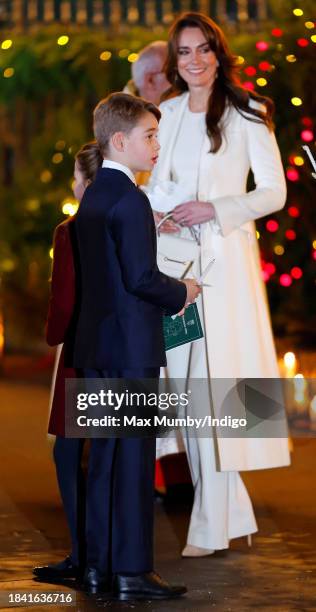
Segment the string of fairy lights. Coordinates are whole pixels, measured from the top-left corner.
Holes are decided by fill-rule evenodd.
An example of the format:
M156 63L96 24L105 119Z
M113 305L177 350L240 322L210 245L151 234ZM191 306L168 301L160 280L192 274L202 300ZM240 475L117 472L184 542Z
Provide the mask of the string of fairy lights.
M247 65L243 70L246 79L242 83L246 89L253 91L256 85L262 89L268 85L268 74L275 70L275 65L266 59L262 59L262 54L272 51L276 48L279 52L284 51L286 61L290 64L294 64L299 60L294 53L286 53L283 43L281 42L284 32L281 28L272 28L271 33L271 41L263 40L258 40L255 45L256 49L260 55L258 59L258 65ZM305 164L305 158L298 152L294 152L289 156L286 171L286 177L289 182L297 182L301 180L299 169ZM301 125L300 132L301 144L313 143L315 139L313 127L313 120L308 116L302 115L298 120L298 124ZM295 39L298 48L306 48L312 43L316 43L316 35L315 31L316 22L308 20L303 23L306 34ZM290 287L296 281L303 277L303 269L296 264L287 272L279 275L278 282L283 287ZM277 266L272 262L262 260L262 275L265 282L269 281L271 277L277 274ZM266 221L265 227L268 232L276 234L281 226L276 219L271 218ZM292 219L298 219L301 214L298 204L292 204L287 207L286 213ZM289 101L296 109L304 106L303 98L294 95ZM273 248L274 254L280 258L286 252L283 244L276 243ZM287 241L295 241L297 236L294 229L290 228L285 230L284 236ZM300 8L293 8L293 16L300 18L304 18L304 11ZM316 240L312 241L311 257L316 261ZM240 66L247 63L243 56L238 56ZM257 238L260 239L260 234L257 230ZM251 78L254 80L246 80Z
M257 87L264 90L269 83L269 76L276 68L273 61L269 61L268 55L276 50L281 54L290 65L299 61L294 49L287 49L283 41L284 31L278 27L274 27L268 36L255 42L255 48L258 55L256 65L247 63L245 57L239 55L238 60L243 78L243 86L249 90L253 90ZM297 148L301 149L301 144L310 144L314 142L315 138L312 118L304 114L304 99L298 95L294 95L288 102L299 111L298 123L301 127L299 137L301 141ZM304 11L300 8L293 8L293 15L301 21L302 33L295 41L297 48L301 50L316 42L316 22L304 19ZM51 158L52 167L43 169L40 174L40 181L45 184L50 183L53 178L53 166L63 162L65 153L72 154L72 148L67 146L66 141L58 140L55 144L55 150ZM301 180L300 169L306 161L298 149L289 156L286 171L287 180L294 183ZM112 59L114 52L121 60L133 63L138 59L138 53L126 48L115 51L103 50L99 55L99 61L106 62ZM278 282L283 287L290 287L292 283L302 278L304 272L300 266L296 265L278 276ZM287 243L295 241L297 237L295 229L291 227L284 231L285 245L277 241L273 248L274 255L278 257L284 255ZM65 216L72 216L77 212L78 204L74 197L69 196L61 202L61 210ZM272 261L262 261L262 274L265 282L278 275L277 266ZM300 218L301 212L300 207L295 203L291 203L285 211L292 221ZM280 225L276 219L271 218L266 220L265 227L267 231L277 236ZM70 36L64 34L57 37L56 44L61 47L71 44ZM14 77L15 71L14 66L4 66L2 76L6 79ZM1 44L1 50L6 51L13 47L13 39L4 39ZM316 262L316 238L312 243L311 256ZM50 248L49 255L53 258L53 250ZM260 239L260 234L257 230L257 238ZM35 206L35 200L32 201Z

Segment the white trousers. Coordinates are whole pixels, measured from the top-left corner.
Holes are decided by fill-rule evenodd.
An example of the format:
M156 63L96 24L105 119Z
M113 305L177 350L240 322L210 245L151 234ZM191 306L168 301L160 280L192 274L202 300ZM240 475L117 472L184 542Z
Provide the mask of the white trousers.
M220 472L216 470L214 444L212 438L194 438L190 437L184 441L194 489L194 499L187 539L187 543L199 547L217 550L228 548L231 539L247 535L257 531L257 526L250 498L243 482L238 472Z
M190 469L194 490L194 499L187 539L188 544L210 549L218 550L228 548L230 539L252 534L258 530L250 498L243 482L238 472L221 472L216 470L216 453L213 439L194 436L191 428L189 437L187 429L181 431ZM207 365L205 338L167 352L168 364L162 375L173 379L202 378L207 379L209 375ZM158 440L158 457L168 453L168 440ZM169 452L176 452L181 449L174 438L170 438ZM200 308L200 316L203 316Z

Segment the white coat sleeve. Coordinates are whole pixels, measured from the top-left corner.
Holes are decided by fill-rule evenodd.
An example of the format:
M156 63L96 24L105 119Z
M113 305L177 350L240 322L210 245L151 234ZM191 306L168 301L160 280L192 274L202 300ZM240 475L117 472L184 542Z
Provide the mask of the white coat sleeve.
M245 119L248 157L250 165L254 175L256 189L244 194L232 194L227 196L215 198L211 200L216 212L216 220L221 234L225 236L249 221L253 221L284 208L286 197L286 183L280 154L274 133L269 131L265 124L253 122Z

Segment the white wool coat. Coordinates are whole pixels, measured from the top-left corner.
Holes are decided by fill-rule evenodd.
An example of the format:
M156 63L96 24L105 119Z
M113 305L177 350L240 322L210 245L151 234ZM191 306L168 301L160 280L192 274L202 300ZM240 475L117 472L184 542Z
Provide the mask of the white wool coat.
M279 151L274 134L263 124L258 124L243 117L233 108L228 108L224 115L225 134L221 148L216 154L209 153L210 143L206 132L199 159L198 200L209 201L215 206L217 220L201 224L201 267L203 271L211 257L215 256L216 260L204 282L213 286L203 288L203 307L208 368L211 385L214 415L219 415L223 394L223 385L216 384L216 379L265 378L276 378L279 374L265 288L261 276L259 253L254 221L281 209L285 205L286 185ZM289 465L288 439L284 436L276 438L217 439L218 457L218 469L223 470L249 470ZM171 180L171 168L172 152L189 96L187 92L161 104L162 117L159 125L160 154L149 183L149 190L159 181ZM255 189L247 193L246 186L250 168L254 175ZM172 369L168 363L169 376L173 376ZM194 151L188 151L188 155L194 155ZM179 376L179 362L176 369Z

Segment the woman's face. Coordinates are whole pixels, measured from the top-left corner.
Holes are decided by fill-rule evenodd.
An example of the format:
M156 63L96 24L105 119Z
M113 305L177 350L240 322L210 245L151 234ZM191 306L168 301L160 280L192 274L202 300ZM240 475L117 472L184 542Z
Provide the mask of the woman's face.
M76 199L80 202L83 196L85 190L88 184L88 181L85 181L82 171L80 169L79 165L77 161L75 161L74 171L74 175L73 192Z
M211 87L216 77L218 62L215 53L210 49L209 44L201 30L197 27L187 27L181 31L178 39L177 52L177 66L179 74L188 85L189 88L194 87Z

